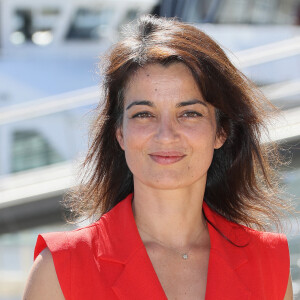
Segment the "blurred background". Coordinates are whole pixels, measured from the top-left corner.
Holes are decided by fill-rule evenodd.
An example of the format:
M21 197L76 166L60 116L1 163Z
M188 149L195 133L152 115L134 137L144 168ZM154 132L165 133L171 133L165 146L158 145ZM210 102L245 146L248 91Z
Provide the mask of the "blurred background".
M288 149L292 158L290 166L282 169L282 183L293 197L296 208L300 208L300 0L140 0L50 0L0 0L0 300L12 300L21 299L25 281L33 261L33 251L37 235L42 232L72 230L76 225L66 225L63 216L63 210L59 203L67 189L76 183L76 166L87 150L88 128L91 118L90 112L101 98L100 84L101 78L98 70L99 56L119 39L119 32L121 27L142 14L153 14L171 17L176 16L201 28L219 42L235 64L260 87L272 102L283 110L282 116L270 124L271 137ZM291 257L291 268L295 299L300 299L300 231L295 218L290 220L288 235Z

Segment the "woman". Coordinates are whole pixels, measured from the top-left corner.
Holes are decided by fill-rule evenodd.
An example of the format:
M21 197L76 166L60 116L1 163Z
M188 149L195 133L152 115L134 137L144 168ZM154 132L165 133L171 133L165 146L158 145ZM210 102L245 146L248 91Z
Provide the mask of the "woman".
M69 205L78 216L102 216L91 225L72 232L42 234L38 238L35 253L35 262L25 290L25 299L267 299L292 299L292 288L289 273L289 253L285 235L265 232L267 220L277 221L280 201L277 196L273 170L270 165L276 160L276 149L259 143L264 121L271 107L260 92L233 66L219 46L201 31L189 25L173 20L147 16L141 18L133 29L127 30L127 36L116 45L108 55L104 76L105 103L94 123L92 141L85 163L87 175Z

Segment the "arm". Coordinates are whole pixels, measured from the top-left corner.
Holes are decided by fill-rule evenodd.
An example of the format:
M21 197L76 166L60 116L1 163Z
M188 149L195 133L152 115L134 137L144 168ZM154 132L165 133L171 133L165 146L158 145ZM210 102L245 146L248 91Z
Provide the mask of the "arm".
M293 300L293 295L292 284L291 273L288 280L288 283L286 293L284 299L285 300Z
M55 269L51 253L48 248L45 248L38 256L35 261L32 268L28 278L24 293L23 300L54 300L63 300L65 299L61 290Z

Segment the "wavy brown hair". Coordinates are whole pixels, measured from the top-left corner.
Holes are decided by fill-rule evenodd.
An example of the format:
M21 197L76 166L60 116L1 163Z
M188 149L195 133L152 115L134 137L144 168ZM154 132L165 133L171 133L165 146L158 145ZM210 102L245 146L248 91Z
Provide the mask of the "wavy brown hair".
M115 136L116 129L122 124L124 92L127 84L133 73L146 65L156 63L167 65L176 62L184 63L191 71L200 89L205 100L214 106L216 111L217 133L226 135L227 139L222 147L214 151L213 160L208 172L204 199L211 208L231 221L260 229L268 229L268 220L278 225L284 203L281 199L278 190L277 168L279 161L277 147L273 143L261 144L262 133L266 134L266 120L275 109L259 90L230 61L219 45L203 32L193 26L172 19L143 16L124 30L125 36L113 47L104 59L103 80L104 99L100 103L96 111L96 117L91 128L90 145L88 153L82 167L84 172L82 182L70 193L65 202L75 216L98 217L112 208L134 190L132 174L126 163L124 152L120 147Z

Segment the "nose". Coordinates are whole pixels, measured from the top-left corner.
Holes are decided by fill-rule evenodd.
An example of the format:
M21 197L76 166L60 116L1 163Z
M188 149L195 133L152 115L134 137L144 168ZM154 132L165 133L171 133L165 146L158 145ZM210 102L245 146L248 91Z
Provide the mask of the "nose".
M178 129L176 125L176 122L169 117L164 117L158 122L157 129L155 136L155 140L158 142L163 143L169 143L174 142L179 140L179 136Z

